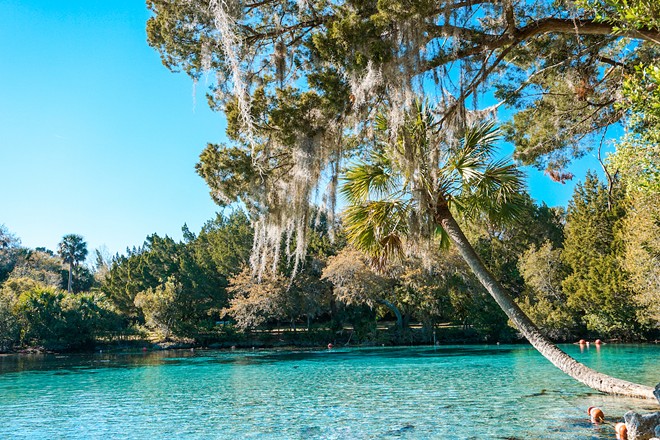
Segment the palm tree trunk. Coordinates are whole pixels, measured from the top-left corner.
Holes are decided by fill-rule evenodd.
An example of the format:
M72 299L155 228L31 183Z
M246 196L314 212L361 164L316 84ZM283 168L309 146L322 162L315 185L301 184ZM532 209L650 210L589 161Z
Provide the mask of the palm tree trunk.
M72 280L73 264L74 263L70 262L68 278L68 290L67 288L68 293L71 293L72 289Z
M646 399L655 399L652 387L642 385L615 378L598 372L580 363L561 350L545 336L541 332L504 289L485 266L455 220L448 207L445 205L437 207L435 219L445 230L463 258L479 280L518 329L537 350L553 364L571 377L593 389L606 393Z

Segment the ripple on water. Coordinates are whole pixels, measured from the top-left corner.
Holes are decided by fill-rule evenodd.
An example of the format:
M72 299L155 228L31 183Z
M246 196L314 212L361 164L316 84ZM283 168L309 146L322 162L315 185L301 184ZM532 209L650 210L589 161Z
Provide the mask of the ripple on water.
M3 356L0 367L0 438L161 438L366 439L492 438L507 439L597 439L612 438L611 425L593 426L586 419L585 408L592 405L602 406L608 415L619 417L629 408L639 408L640 402L594 394L565 376L527 346L469 347L352 349L309 351L222 352L218 351L175 352L142 354L20 358ZM650 384L658 381L657 363L660 358L660 347L606 346L598 352L574 353L584 362L621 376L630 375L630 359L636 359L634 375Z

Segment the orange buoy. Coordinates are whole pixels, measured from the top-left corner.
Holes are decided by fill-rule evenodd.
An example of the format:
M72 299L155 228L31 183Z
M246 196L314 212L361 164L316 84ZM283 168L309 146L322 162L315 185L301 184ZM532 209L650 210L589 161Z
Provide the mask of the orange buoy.
M620 440L627 440L627 427L625 423L621 422L620 422L615 425L615 430L617 439Z
M584 339L580 339L579 342L580 345L584 345L586 341Z
M595 342L596 345L601 345L602 343L600 339L596 339Z
M331 343L330 342L327 346L328 349L332 349L333 348L333 344Z
M603 411L599 408L595 407L589 407L588 409L588 413L592 422L595 423L600 423L604 421L604 415Z

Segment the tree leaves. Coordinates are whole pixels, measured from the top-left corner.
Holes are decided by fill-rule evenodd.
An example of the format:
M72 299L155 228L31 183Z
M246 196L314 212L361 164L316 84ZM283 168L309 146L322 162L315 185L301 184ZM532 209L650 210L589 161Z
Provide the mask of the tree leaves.
M514 164L505 159L494 159L499 133L492 121L477 122L464 128L460 139L454 139L447 133L436 128L432 109L418 101L406 115L402 126L394 128L382 117L375 119L379 147L372 150L368 161L355 163L346 169L341 190L349 204L343 216L349 242L372 257L374 263L382 267L388 258L400 258L425 242L424 249L448 243L447 236L435 220L436 203L444 201L467 217L475 218L485 213L494 221L505 221L516 217L522 202L520 194L524 185L523 175Z

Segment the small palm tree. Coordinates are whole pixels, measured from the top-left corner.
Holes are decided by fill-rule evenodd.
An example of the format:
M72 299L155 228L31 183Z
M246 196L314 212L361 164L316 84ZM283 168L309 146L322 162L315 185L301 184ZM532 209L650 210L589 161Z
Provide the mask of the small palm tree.
M67 289L69 293L72 291L73 272L74 268L78 266L80 262L84 261L88 253L87 246L82 236L75 234L68 234L63 237L62 240L58 245L58 253L65 263L69 264L68 275L68 285Z
M493 122L482 122L469 125L460 133L445 136L433 128L435 123L432 111L425 105L418 102L399 128L393 131L383 117L376 120L377 131L382 135L367 160L349 167L341 190L349 204L344 213L348 240L356 247L371 256L376 265L383 265L386 259L403 254L412 247L430 250L437 249L437 242L448 245L451 241L479 280L518 329L540 353L568 375L594 389L608 393L654 399L652 388L613 378L584 366L562 351L542 334L485 266L467 239L454 217L454 213L458 213L468 220L480 215L487 215L493 221L516 217L522 199L520 195L524 188L523 175L515 165L505 160L493 160L499 134Z

